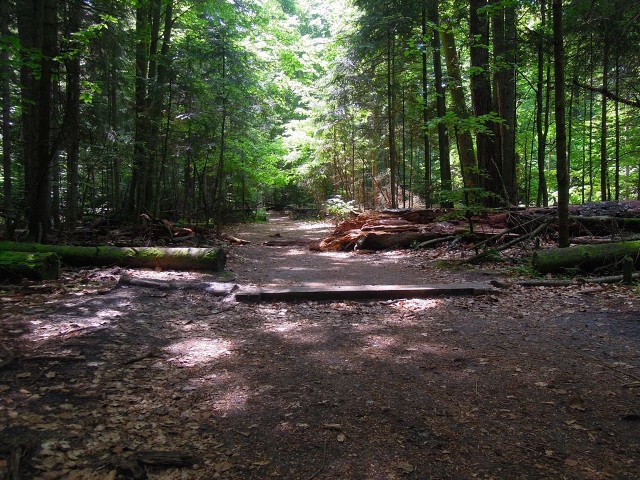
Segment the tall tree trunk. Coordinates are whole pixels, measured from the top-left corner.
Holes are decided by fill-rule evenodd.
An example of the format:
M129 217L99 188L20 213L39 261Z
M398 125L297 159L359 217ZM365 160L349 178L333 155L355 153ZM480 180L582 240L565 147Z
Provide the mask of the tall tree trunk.
M130 196L128 208L131 214L137 214L147 207L148 194L146 190L148 171L147 167L148 151L148 92L147 85L149 69L149 56L150 28L149 15L150 9L149 0L140 0L137 5L136 12L136 28L135 32L136 40L135 67L136 75L135 80L134 109L135 115L134 126L135 130L132 173Z
M462 81L460 65L460 60L458 56L453 32L449 29L441 31L441 39L447 68L447 72L450 79L450 91L452 102L452 108L455 114L462 120L470 118L462 85ZM456 129L460 160L464 187L470 189L477 187L477 168L472 136L468 130L464 129Z
M491 82L489 60L489 21L487 13L488 0L471 0L469 12L469 32L471 36L471 65L472 69L471 80L471 99L476 117L480 117L491 113L493 102L491 90ZM496 167L499 157L496 156L495 139L492 134L481 132L476 134L476 148L478 159L478 168L480 175L480 185L486 192L498 195L502 193L501 182L496 182ZM496 124L489 120L486 124L486 130L493 133L496 129ZM487 205L495 204L495 198L487 198Z
M615 201L620 201L620 120L619 101L618 101L620 90L620 75L619 52L616 50L615 67L615 92L616 96L615 105L615 176Z
M504 6L496 5L492 17L494 54L495 74L494 73L496 111L503 120L498 129L500 135L501 173L501 178L504 190L505 199L512 204L516 204L516 168L515 145L515 64L516 28L515 5ZM501 3L492 0L492 3Z
M421 24L422 44L422 100L423 140L424 166L425 170L424 175L424 190L425 206L428 208L432 206L431 189L432 189L431 180L432 175L431 160L431 153L429 137L429 133L427 127L429 119L428 100L428 86L427 63L427 45L429 44L427 30L427 11L423 2Z
M73 230L78 219L79 175L80 125L80 58L77 54L72 56L65 61L66 73L66 105L65 126L67 161L67 193L65 213L66 228ZM80 19L82 4L82 0L73 0L69 7L69 20L67 38L72 38L72 35L80 30Z
M439 0L432 5L431 16L431 21L435 28L432 38L433 59L434 69L434 78L436 93L436 108L439 119L438 126L439 159L440 163L441 190L444 192L451 192L452 188L451 171L449 148L449 144L446 127L442 120L446 114L445 93L443 82L440 37L438 30L440 28L439 13ZM453 206L453 202L443 197L440 202L441 206L446 208Z
M605 201L608 200L608 169L607 146L607 108L608 104L606 95L604 92L608 90L609 68L609 49L610 51L609 40L610 35L607 32L605 26L603 49L602 72L603 92L601 102L602 115L601 122L600 162L601 200Z
M387 106L388 128L388 140L390 177L391 199L391 208L397 208L396 187L396 158L395 133L394 110L394 71L393 67L394 45L393 33L389 24L387 32Z
M50 135L52 104L53 67L57 44L56 13L58 0L24 0L18 3L18 22L19 34L25 57L21 70L22 122L25 171L25 183L26 211L30 237L39 241L45 241L50 229L50 198L51 190L50 171L53 154ZM40 53L37 59L28 57L34 52ZM37 67L32 69L33 61L37 60Z
M3 47L0 51L0 80L2 83L1 93L2 97L2 122L3 182L4 210L6 234L8 238L12 238L14 233L13 204L12 169L13 140L12 125L12 103L11 93L12 71L9 62L9 50ZM10 11L9 10L9 1L0 1L0 35L4 38L8 38L10 33L9 26Z
M555 101L556 135L557 175L558 189L558 220L559 236L558 243L559 247L568 247L570 243L568 222L569 218L569 189L570 185L569 172L566 155L565 96L564 52L563 37L562 6L562 0L553 0L553 28L554 50Z
M541 26L540 33L536 47L537 49L537 73L536 96L536 112L537 144L538 185L537 205L548 206L548 194L546 182L545 169L546 137L546 128L543 124L543 113L544 109L543 98L544 66L544 49L545 43L544 32L546 24L546 0L541 0Z

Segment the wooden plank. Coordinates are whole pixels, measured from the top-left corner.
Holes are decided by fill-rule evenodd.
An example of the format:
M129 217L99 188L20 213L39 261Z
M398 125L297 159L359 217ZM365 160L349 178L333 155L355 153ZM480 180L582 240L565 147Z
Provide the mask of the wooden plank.
M428 298L442 296L466 296L471 295L494 294L500 291L488 284L470 283L460 284L405 285L359 285L339 286L275 288L241 290L235 294L236 301L247 302L276 301L329 300L347 300L370 299L376 300L406 298Z

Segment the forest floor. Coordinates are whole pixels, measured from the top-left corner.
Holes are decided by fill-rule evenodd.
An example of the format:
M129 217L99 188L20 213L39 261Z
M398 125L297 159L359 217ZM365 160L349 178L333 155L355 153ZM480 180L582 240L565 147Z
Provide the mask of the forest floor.
M33 479L263 479L635 479L640 477L640 296L637 289L615 285L553 288L513 286L485 296L367 301L264 303L236 303L232 297L214 297L203 289L183 288L190 282L233 281L241 287L266 286L488 282L512 275L508 266L448 268L437 261L446 250L380 252L376 254L314 253L294 241L322 237L331 225L272 217L269 223L242 226L230 233L253 243L231 247L226 276L120 269L68 270L63 281L0 291L0 477ZM117 284L121 274L146 278L182 280L181 288L166 290ZM293 240L294 245L264 246L262 241Z

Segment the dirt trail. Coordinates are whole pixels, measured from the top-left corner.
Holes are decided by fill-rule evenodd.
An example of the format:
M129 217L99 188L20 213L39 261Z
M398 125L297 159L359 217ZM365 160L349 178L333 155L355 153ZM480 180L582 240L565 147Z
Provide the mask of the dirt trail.
M407 250L359 254L351 252L311 252L306 245L291 245L291 241L304 241L317 240L328 234L334 228L330 223L293 221L285 215L271 214L268 222L242 226L232 233L252 242L248 245L232 247L227 267L235 273L240 285L312 286L410 284L450 283L472 281L485 281L496 276L495 272L471 271L459 273L427 267L433 263L423 252ZM265 246L263 242L280 243L283 246Z
M118 274L200 280L204 277L186 273L113 270L79 272L54 290L39 294L2 296L0 356L11 359L0 367L0 478L11 470L16 451L21 461L22 478L78 480L151 479L385 479L640 479L640 302L636 290L627 287L532 289L514 287L496 295L468 298L413 299L385 301L237 304L230 298L220 300L198 290L160 290L114 284ZM254 241L251 246L233 247L229 263L239 283L380 282L470 278L483 272L439 270L416 252L394 252L371 256L310 254L302 247L264 247L259 241L279 232L282 237L320 236L312 224L299 231L283 220L239 229L236 234ZM156 458L194 458L196 466L148 465L148 451L172 452Z

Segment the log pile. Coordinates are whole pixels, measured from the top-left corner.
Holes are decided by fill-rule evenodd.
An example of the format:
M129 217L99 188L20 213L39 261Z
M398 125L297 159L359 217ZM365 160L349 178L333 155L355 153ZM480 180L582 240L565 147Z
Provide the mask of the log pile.
M331 235L311 245L311 250L325 251L383 250L396 248L400 249L418 245L438 238L467 236L471 234L469 219L464 217L464 213L455 210L439 209L403 211L405 210L368 211L339 224ZM470 218L474 225L473 232L474 238L485 238L504 232L504 216L498 220L489 216Z
M368 211L339 224L331 235L311 245L312 250L325 251L383 250L387 249L434 246L441 241L455 239L488 247L488 243L501 243L516 242L519 237L530 239L533 232L537 236L554 236L557 229L555 222L556 212L555 207L544 208L514 209L499 211L487 211L475 216L464 210L444 209ZM611 242L617 239L627 239L640 232L640 201L602 202L570 207L570 234L577 239L576 243Z

